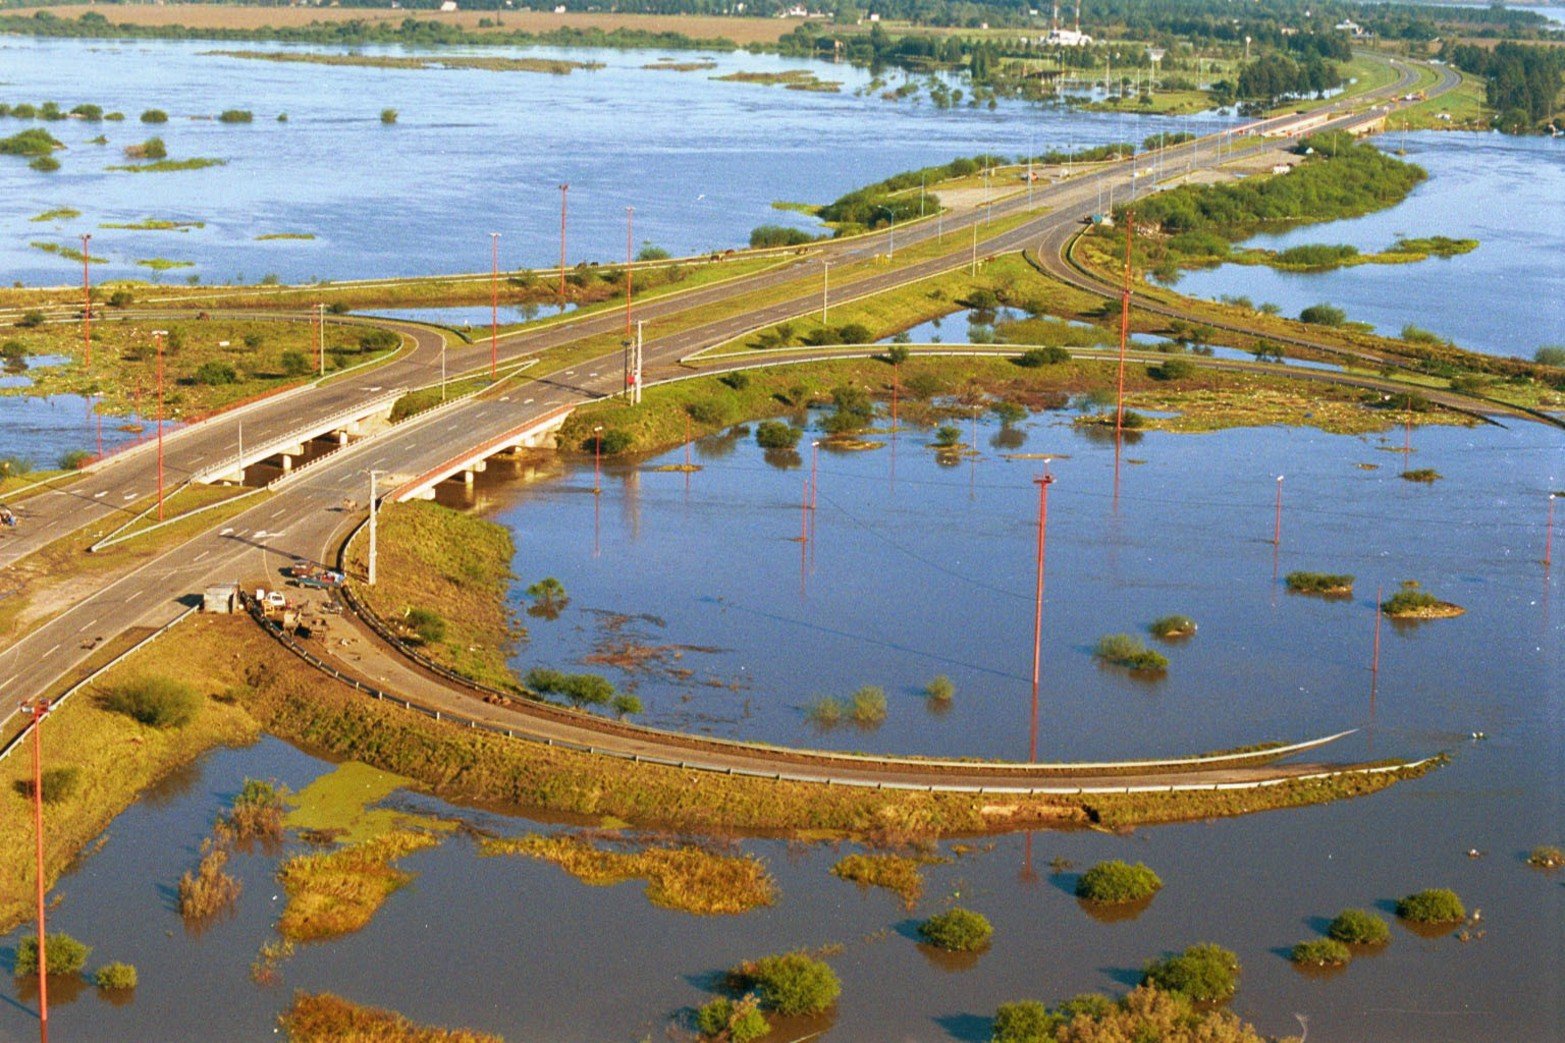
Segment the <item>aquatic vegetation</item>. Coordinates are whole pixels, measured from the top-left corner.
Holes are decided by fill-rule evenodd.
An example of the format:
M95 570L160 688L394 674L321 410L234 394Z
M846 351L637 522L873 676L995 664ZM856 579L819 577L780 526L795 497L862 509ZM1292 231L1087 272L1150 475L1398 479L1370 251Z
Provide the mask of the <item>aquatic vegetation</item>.
M134 965L122 962L110 962L98 968L93 976L94 984L101 989L118 990L134 989L139 981L137 970Z
M1292 962L1303 966L1330 967L1345 966L1353 957L1346 944L1331 938L1318 938L1299 942L1290 950L1289 957Z
M1401 472L1399 477L1405 480L1420 483L1431 484L1442 477L1439 472L1431 468L1420 468Z
M1120 860L1111 860L1098 863L1084 872L1077 882L1075 893L1078 898L1093 902L1107 904L1123 904L1143 901L1155 895L1164 885L1156 873L1141 863L1130 864Z
M878 724L884 721L887 715L887 703L885 690L878 686L865 685L857 689L850 698L849 704L851 717L856 724L868 726Z
M1142 985L1117 1001L1098 994L1082 994L1050 1010L1038 1001L1022 1001L1000 1005L994 1020L993 1043L1104 1043L1111 1040L1198 1040L1228 1043L1271 1043L1272 1037L1265 1037L1226 1009L1201 1006L1180 994ZM1298 1043L1296 1038L1284 1043Z
M831 1007L841 992L840 980L828 964L801 951L772 955L739 964L728 972L727 981L730 988L739 992L753 991L759 996L763 1009L786 1016L819 1014Z
M242 890L242 883L224 870L232 850L233 833L220 823L213 836L203 839L201 847L201 857L195 872L188 870L179 879L177 890L179 912L187 922L207 919L236 902Z
M74 219L81 216L81 211L67 207L60 207L43 212L28 219L33 222L48 222Z
M1196 633L1198 624L1188 616L1176 614L1162 617L1150 624L1149 629L1153 636L1166 640L1188 637Z
M662 847L654 846L637 851L620 851L598 848L582 836L529 834L518 838L486 839L479 844L480 855L514 854L550 861L583 882L596 886L608 886L633 879L647 880L646 897L655 905L701 915L734 915L774 903L777 896L777 886L760 859L752 855L726 855L695 846Z
M1527 864L1535 868L1550 870L1558 869L1565 866L1565 851L1558 847L1546 845L1541 845L1531 850L1526 859Z
M988 919L981 914L959 907L954 907L922 922L917 929L920 937L933 946L950 952L972 952L987 948L994 930Z
M63 932L46 932L46 971L48 975L76 974L82 970L93 948ZM38 946L36 934L31 934L21 938L17 944L13 972L16 977L36 975L39 971Z
M1415 924L1440 924L1460 922L1466 918L1465 908L1459 897L1453 890L1442 888L1424 890L1410 894L1398 900L1396 904L1396 916Z
M1331 597L1349 597L1353 592L1355 577L1350 574L1336 574L1295 571L1285 575L1285 583L1288 589L1293 592Z
M1100 639L1095 647L1094 655L1102 661L1140 672L1161 672L1167 670L1168 659L1157 651L1146 648L1140 640L1128 634L1110 634Z
M1344 909L1332 920L1325 931L1328 937L1342 943L1357 945L1378 945L1387 942L1390 937L1390 929L1385 920L1371 912L1360 909Z
M202 169L215 166L227 165L227 160L207 157L193 157L188 159L178 160L165 159L149 163L114 165L109 165L105 170L115 172L172 172Z
M736 999L717 997L696 1010L696 1025L703 1038L728 1041L732 1043L750 1043L767 1035L772 1030L759 1008L760 1000L755 994L747 994Z
M1236 954L1215 944L1203 943L1186 948L1182 953L1151 962L1146 966L1142 983L1165 991L1179 993L1198 1004L1227 1000L1237 989L1241 968Z
M844 857L834 864L830 871L834 875L864 887L878 887L891 891L900 897L906 909L911 910L922 896L924 888L922 866L943 860L929 857L911 857L887 853L864 854L856 853Z
M287 892L288 900L276 929L287 940L306 941L330 938L362 929L391 895L414 879L411 873L393 867L391 863L407 855L438 844L440 839L429 832L397 830L334 851L291 857L280 866L276 876Z
M503 1043L500 1036L463 1029L448 1029L418 1025L397 1012L356 1004L330 993L308 993L301 990L296 992L292 1004L277 1020L290 1043L340 1043L344 1041L360 1041L364 1043Z
M941 674L933 678L925 688L925 694L931 699L940 703L948 703L954 698L955 690L955 685L948 676Z
M280 841L284 835L285 800L288 793L287 788L268 781L246 778L239 793L235 796L225 820L238 841L257 839L265 841Z
M1462 614L1464 610L1458 606L1438 599L1422 590L1417 581L1404 581L1395 595L1381 603L1381 607L1385 614L1394 618L1419 619L1446 618Z

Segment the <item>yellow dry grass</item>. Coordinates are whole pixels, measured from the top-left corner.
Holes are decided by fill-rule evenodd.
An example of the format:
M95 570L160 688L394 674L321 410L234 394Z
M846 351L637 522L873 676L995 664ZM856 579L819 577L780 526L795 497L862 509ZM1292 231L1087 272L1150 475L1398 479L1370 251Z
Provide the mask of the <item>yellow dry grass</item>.
M365 926L389 896L412 880L412 874L391 865L394 860L439 843L437 835L401 829L336 851L292 857L279 868L277 875L289 897L277 927L285 939L296 941L323 940L358 930Z

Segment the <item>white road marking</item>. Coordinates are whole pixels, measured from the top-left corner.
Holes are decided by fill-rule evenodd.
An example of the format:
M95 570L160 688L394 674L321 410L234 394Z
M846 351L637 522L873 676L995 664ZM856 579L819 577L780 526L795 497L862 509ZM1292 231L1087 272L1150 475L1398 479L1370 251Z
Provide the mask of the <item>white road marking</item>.
M221 529L219 533L220 536L227 536L231 534L235 531L232 527L226 527Z
M104 491L100 491L94 494L93 497L95 499L101 498L106 495L106 490Z
M96 624L97 620L95 617L95 619L81 626L82 631L89 630L89 629Z
M135 492L132 492L124 494L123 499L127 501L133 500L137 498L138 494Z
M50 655L58 649L61 646L57 643L44 653L45 658Z
M535 400L534 398L528 398L523 401L524 405L532 404Z
M210 554L210 550L201 552L192 559L193 562L198 562Z

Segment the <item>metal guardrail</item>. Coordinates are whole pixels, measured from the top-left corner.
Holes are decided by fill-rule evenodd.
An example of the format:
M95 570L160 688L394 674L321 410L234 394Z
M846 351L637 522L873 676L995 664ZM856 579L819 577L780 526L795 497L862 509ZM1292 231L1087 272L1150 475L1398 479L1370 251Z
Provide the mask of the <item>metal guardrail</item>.
M482 458L502 448L516 439L565 417L576 409L575 404L558 407L486 441L471 449L450 458L433 468L428 469L399 487L386 498L394 502L399 502L455 473L468 463Z
M381 406L393 403L409 391L406 387L400 387L363 401L353 407L310 422L280 436L261 442L243 455L237 454L220 462L201 469L191 475L190 481L208 483L217 476L242 466L246 458L258 460L274 454L284 447L297 444L324 431L329 431L339 424L360 419L368 413L378 410Z

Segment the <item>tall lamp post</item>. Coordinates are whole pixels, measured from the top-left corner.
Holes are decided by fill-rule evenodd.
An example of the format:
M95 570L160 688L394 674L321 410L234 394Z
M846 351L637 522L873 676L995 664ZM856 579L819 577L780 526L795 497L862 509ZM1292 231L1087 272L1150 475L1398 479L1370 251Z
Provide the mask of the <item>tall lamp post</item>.
M377 534L378 502L377 477L385 472L372 469L369 472L370 483L369 506L369 547L367 585L372 586L376 585L378 551Z
M1029 756L1032 761L1037 759L1039 693L1041 654L1041 629L1044 583L1044 570L1048 488L1056 479L1046 471L1044 475L1033 480L1039 489L1039 508L1037 534L1034 637L1032 667L1032 706Z
M31 709L33 725L33 786L36 864L37 942L38 983L40 1006L40 1043L48 1043L48 1027L47 970L44 840L43 835L43 799L41 777L41 725L50 708L49 702L41 698L33 702Z
M89 246L91 234L81 234L82 250L84 303L83 320L84 354L84 366L91 367L91 310L92 306L89 265L90 261Z
M498 327L498 244L500 236L500 232L491 232L492 258L491 303L491 380L495 378L497 370L498 351L497 347Z
M158 395L156 427L157 515L159 521L164 520L164 455L163 436L164 414L164 341L167 331L161 330L152 331L156 343Z

